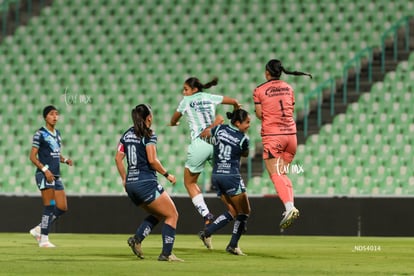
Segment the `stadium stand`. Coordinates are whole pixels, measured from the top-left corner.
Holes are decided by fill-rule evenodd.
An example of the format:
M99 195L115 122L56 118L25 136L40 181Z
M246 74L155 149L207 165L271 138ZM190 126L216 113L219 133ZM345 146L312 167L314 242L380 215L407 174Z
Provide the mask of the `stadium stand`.
M413 68L414 54L410 54L409 61L400 63L395 71L388 73L384 81L375 83L370 92L362 95L358 102L349 106L346 113L336 116L333 123L324 126L319 134L311 136L304 147L299 147L298 154L295 161L306 167L304 174L300 176L291 175L295 182L305 182L304 187L312 187L308 190L297 190L299 194L313 194L376 195L407 195L412 194L412 180L413 172L409 165L412 161L413 143L411 137L414 127L414 118L409 109L412 103L413 91L412 85L406 81L410 73L410 68ZM306 159L312 155L312 162ZM301 185L295 186L300 189Z
M154 128L159 135L160 158L172 173L181 178L189 132L184 123L174 128L165 126L181 98L182 83L188 76L198 76L203 82L219 75L220 83L211 92L221 93L238 98L245 108L253 113L251 94L256 85L264 81L264 65L269 58L280 58L287 68L311 72L316 77L312 81L291 77L283 77L295 87L297 112L301 111L305 94L329 77L341 77L344 63L358 51L369 45L379 45L381 34L393 23L412 9L414 4L396 0L378 3L352 0L346 3L303 1L294 3L282 1L197 1L197 5L190 5L186 0L170 1L146 1L137 6L135 1L69 1L57 0L49 7L44 7L41 14L18 28L14 34L3 39L0 48L0 91L4 106L0 112L3 133L8 133L1 143L2 161L0 193L35 193L36 188L33 182L33 166L28 159L32 134L42 125L41 110L46 104L54 104L60 108L61 118L58 127L62 133L64 141L63 152L74 159L74 167L62 168L68 193L123 193L113 161L117 140L130 123L130 110L136 104L146 102L153 106L155 113ZM414 66L412 57L394 73L388 74L384 82L375 86L370 94L364 94L359 102L349 107L363 111L354 119L355 112L338 115L333 124L322 129L321 134L308 140L305 147L300 145L296 162L305 168L305 173L292 176L298 188L297 194L394 194L413 190L412 175L410 168L396 152L395 140L379 131L384 123L397 130L405 151L410 150L412 146L405 136L407 131L412 134L412 116L405 105L412 96L412 87L404 73ZM267 177L258 176L248 182L253 194L273 193L273 188ZM372 147L387 144L391 158L404 178L398 178L392 168L376 155L382 148ZM249 132L253 146L260 141L260 123L255 119ZM186 193L181 179L175 188L166 185L174 194ZM367 185L362 188L354 177L354 171L366 178ZM405 109L398 120L387 113L391 109ZM379 159L384 163L380 172L386 181L373 173ZM384 87L397 89L399 93L384 94ZM361 148L355 148L354 138L363 141ZM370 154L359 156L360 150L367 150ZM382 116L372 115L370 111L383 112ZM398 182L398 188L386 184ZM362 117L370 124L360 124ZM226 112L226 108L219 108L220 113ZM390 106L385 98L394 102ZM378 139L373 142L366 137Z

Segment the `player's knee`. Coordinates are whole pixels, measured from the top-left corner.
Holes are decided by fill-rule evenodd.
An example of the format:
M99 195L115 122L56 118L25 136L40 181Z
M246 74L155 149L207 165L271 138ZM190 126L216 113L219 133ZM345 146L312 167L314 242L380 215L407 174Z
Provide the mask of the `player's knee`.
M251 212L251 209L249 205L246 209L245 211L244 209L244 214L248 216L246 217L249 217Z
M165 219L165 220L169 220L172 221L177 222L179 217L178 211L175 209L176 210L171 210L166 214Z
M174 215L169 215L165 217L164 223L167 224L168 224L175 228L178 222L178 214Z
M179 218L179 214L177 210L174 212L174 217L177 222Z
M68 206L66 205L60 206L62 205L56 205L57 210L58 209L63 213L67 212L68 210Z
M237 211L234 209L232 208L228 210L228 213L232 216L230 217L235 218L237 215Z
M62 211L63 212L67 212L68 210L68 206L65 204L56 204L56 208Z
M179 217L178 211L175 216L175 221L177 224Z

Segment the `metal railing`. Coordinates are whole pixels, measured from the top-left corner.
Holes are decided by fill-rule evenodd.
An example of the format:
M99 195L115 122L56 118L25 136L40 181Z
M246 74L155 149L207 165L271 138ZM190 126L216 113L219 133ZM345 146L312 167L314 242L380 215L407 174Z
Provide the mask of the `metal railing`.
M303 130L305 139L308 135L308 129L310 110L310 103L316 99L317 123L321 128L322 116L321 108L322 110L323 93L326 88L330 87L331 116L335 115L334 106L335 80L332 77L324 82L315 89L305 96L304 105L304 115L303 124L304 122ZM346 62L343 68L343 74L342 78L343 84L343 103L347 105L348 79L349 70L353 68L355 72L355 89L358 94L360 91L360 85L361 65L363 58L368 58L368 64L367 68L368 72L368 82L372 84L372 71L373 51L373 47L367 47L356 54L354 58ZM393 40L393 59L398 61L398 31L403 25L405 28L405 33L404 37L405 45L405 51L409 51L410 35L410 16L405 16L399 20L381 35L381 70L383 74L385 71L385 57L386 39L392 36Z
M349 71L353 68L355 72L355 90L358 94L360 91L360 82L361 66L362 60L365 56L368 60L368 82L371 83L372 81L372 69L373 51L372 47L368 47L363 50L357 53L355 57L347 62L344 66L343 71L343 104L347 104L348 77Z
M385 31L381 37L381 72L384 73L385 71L385 55L386 43L386 39L392 36L393 42L393 57L394 61L397 61L398 57L398 31L404 24L405 30L405 36L404 34L405 42L405 51L409 51L410 29L410 16L405 16L399 20L394 24L386 31Z
M317 122L319 128L322 124L322 113L323 93L326 88L330 88L330 112L333 117L335 111L334 108L334 96L336 88L335 78L330 78L322 83L318 86L312 91L304 97L304 136L307 137L308 129L308 119L310 111L310 102L316 99Z
M40 5L41 8L45 6L45 0L25 0L27 1L19 0L0 0L0 4L1 24L1 37L3 38L10 33L10 25L18 26L21 22L20 20L21 12L31 17L33 14L33 6L37 4Z

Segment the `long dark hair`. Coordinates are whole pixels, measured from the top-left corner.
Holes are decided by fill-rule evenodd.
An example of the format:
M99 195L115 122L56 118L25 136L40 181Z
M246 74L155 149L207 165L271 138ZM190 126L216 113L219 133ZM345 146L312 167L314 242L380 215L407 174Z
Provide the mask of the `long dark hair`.
M226 115L228 119L230 119L232 124L235 125L236 122L240 122L241 123L245 121L249 114L246 110L242 109L238 109L231 112L226 112Z
M305 75L311 77L309 78L313 78L311 74L298 71L289 71L285 69L282 65L281 61L276 59L271 59L266 65L266 69L272 77L279 79L281 75L282 72L286 74L294 75L298 76Z
M210 82L203 84L198 78L194 77L189 77L185 82L191 89L198 88L199 93L200 92L204 90L202 89L207 89L218 84L218 78L216 77L213 78Z
M152 114L151 107L145 104L139 104L133 109L132 110L131 115L134 125L134 131L136 136L139 137L143 137L150 138L152 134L152 130L146 126L145 121L147 117L151 114Z

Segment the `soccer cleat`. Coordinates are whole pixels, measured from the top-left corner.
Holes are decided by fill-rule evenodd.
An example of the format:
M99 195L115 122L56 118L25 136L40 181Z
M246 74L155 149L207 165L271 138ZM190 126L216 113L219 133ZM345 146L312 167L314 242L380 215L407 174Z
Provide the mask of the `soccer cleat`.
M208 248L206 249L213 249L212 242L212 237L210 236L208 237L206 236L204 231L200 231L198 235L199 235L199 238L203 241L204 245Z
M39 225L35 227L30 230L29 232L37 242L40 242L41 232L40 226Z
M232 254L234 255L245 256L247 255L243 253L239 247L234 248L229 245L228 245L226 249L227 252Z
M132 237L128 238L127 242L130 247L132 251L138 258L143 259L144 259L143 251L142 250L141 246L141 242L134 238L135 237Z
M162 254L158 257L158 261L162 261L175 262L184 262L184 260L177 257L173 254L168 255L170 256L166 256Z
M56 247L55 245L50 242L51 241L46 240L46 241L39 242L39 247L44 248L52 248Z
M299 217L299 210L294 207L288 212L284 212L284 216L279 225L281 229L285 229L289 227L292 223L293 221Z

